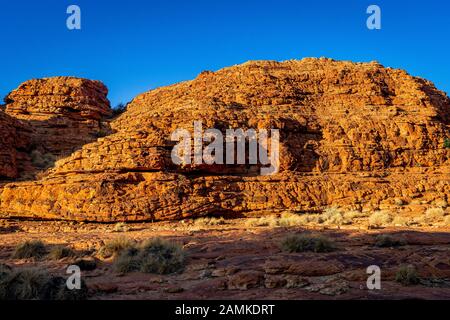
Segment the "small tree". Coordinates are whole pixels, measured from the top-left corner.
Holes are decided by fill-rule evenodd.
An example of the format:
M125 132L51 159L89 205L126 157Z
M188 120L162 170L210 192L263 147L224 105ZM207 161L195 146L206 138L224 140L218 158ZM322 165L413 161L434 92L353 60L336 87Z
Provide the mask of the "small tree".
M450 139L448 138L447 137L444 141L444 148L446 149L450 149Z

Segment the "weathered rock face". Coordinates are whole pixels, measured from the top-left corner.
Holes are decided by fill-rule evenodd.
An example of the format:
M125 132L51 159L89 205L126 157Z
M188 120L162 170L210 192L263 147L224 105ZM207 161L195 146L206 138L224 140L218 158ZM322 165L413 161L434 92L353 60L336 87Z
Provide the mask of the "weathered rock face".
M100 119L111 114L109 102L106 97L108 92L107 88L100 82L83 79L67 77L56 77L31 80L21 84L19 88L13 91L5 98L6 106L6 113L15 118L26 121L34 131L32 143L41 146L48 152L55 154L65 153L69 154L82 145L96 140L97 136L101 129Z
M19 146L20 142L17 135L17 129L18 123L14 119L10 117L1 110L0 111L0 177L11 178L16 178L18 173L17 162L17 147Z
M252 62L214 72L204 72L195 80L151 91L135 98L125 113L111 123L115 133L84 146L68 157L57 162L44 179L36 182L7 184L0 195L0 210L4 215L100 221L171 219L219 213L246 214L257 211L293 209L302 210L316 210L332 204L357 208L376 208L398 196L408 201L418 197L430 201L438 199L449 200L450 188L450 150L444 148L444 139L450 136L450 99L427 81L410 76L406 72L383 67L377 63L359 64L322 59L305 59L301 61L275 62ZM202 121L204 128L280 129L280 172L272 176L260 176L254 167L226 165L177 166L172 163L170 153L174 143L169 138L175 129L185 128L192 131L194 121Z
M32 80L22 83L19 88L13 91L5 98L6 106L2 118L9 117L15 124L15 128L5 125L0 126L6 133L3 137L5 146L9 144L22 150L16 161L11 159L16 159L15 152L9 152L6 146L0 149L9 155L11 162L7 170L9 175L4 174L3 176L15 178L20 174L28 178L33 171L45 169L53 164L56 158L69 155L84 144L94 141L101 135L107 134L109 125L103 125L101 120L112 113L106 96L108 92L106 87L101 82L69 77L57 77ZM18 135L14 142L13 135Z

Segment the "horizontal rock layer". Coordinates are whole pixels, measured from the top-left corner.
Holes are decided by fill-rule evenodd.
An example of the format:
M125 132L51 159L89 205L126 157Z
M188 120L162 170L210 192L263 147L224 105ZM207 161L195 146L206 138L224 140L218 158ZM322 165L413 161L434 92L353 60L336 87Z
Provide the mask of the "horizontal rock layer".
M380 207L398 196L406 199L449 200L450 150L444 147L444 140L450 136L450 100L428 81L410 76L405 71L385 68L377 63L338 62L328 59L306 59L299 61L275 62L265 61L251 62L214 72L203 72L194 80L154 90L136 97L121 116L110 123L114 133L86 145L69 156L58 161L40 181L7 184L0 193L0 210L4 216L21 216L41 218L101 221L135 221L175 219L221 213L237 215L268 210L319 210L326 206L337 205L359 209ZM280 173L264 178L252 166L216 165L176 166L171 162L170 153L174 143L169 137L175 129L185 128L192 131L194 121L202 121L204 128L279 129L281 134ZM19 108L7 106L11 110Z

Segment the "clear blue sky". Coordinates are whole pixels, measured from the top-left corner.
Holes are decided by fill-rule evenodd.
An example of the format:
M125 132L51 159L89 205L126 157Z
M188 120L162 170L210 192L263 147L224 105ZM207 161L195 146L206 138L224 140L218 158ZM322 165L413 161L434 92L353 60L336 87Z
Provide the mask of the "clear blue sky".
M450 5L448 0L369 0L317 1L307 0L186 0L182 1L158 0L126 0L122 1L90 0L24 0L20 1L0 1L0 99L25 80L49 76L68 75L100 80L108 86L113 106L130 100L138 94L153 88L191 79L204 70L214 70L251 60L267 59L282 60L324 56L342 60L365 61L377 60L386 66L402 68L412 74L432 80L440 89L450 93ZM69 31L66 27L66 9L69 4L78 4L82 11L82 31ZM366 8L371 4L378 4L382 10L382 31L371 31L366 28Z

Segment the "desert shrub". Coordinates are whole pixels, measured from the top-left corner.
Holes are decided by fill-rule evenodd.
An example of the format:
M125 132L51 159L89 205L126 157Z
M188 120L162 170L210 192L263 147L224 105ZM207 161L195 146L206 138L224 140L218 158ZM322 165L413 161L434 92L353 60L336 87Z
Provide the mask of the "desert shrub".
M116 224L115 223L113 230L113 232L126 232L130 230L130 229L126 224L126 223L121 222Z
M103 258L108 258L118 254L123 250L130 248L135 246L135 241L129 239L125 237L119 237L105 243L104 246L101 247L99 251L99 255Z
M122 273L134 272L139 270L141 265L139 254L139 249L134 247L130 247L122 251L118 254L114 260L113 267L115 271Z
M446 149L450 149L450 139L448 138L447 137L444 141L443 147Z
M47 254L47 250L45 245L42 241L36 240L32 240L30 241L26 241L21 243L17 245L13 254L13 258L18 259L34 258L39 259L46 255Z
M299 235L288 235L282 240L281 245L282 250L288 252L301 252L310 251L318 253L325 252L330 252L336 250L334 243L330 239L323 237L319 236Z
M72 249L68 247L64 246L56 246L52 248L51 249L48 255L48 258L52 260L60 260L64 258L73 257L77 256L76 255L76 252Z
M444 219L444 223L446 226L450 226L450 214L448 217L447 215Z
M430 223L438 222L443 221L445 216L445 212L443 208L429 208L425 213L425 222Z
M334 207L330 208L328 208L321 214L319 222L321 223L329 225L341 226L344 222L344 218L342 212L338 209Z
M112 109L112 117L116 117L123 113L127 110L127 107L129 103L125 104L123 103L119 103L117 106Z
M416 269L414 266L409 265L407 266L402 266L396 273L395 278L396 282L398 282L406 286L419 284L417 283L421 282Z
M343 214L344 222L344 224L351 224L353 221L355 219L363 216L361 212L357 211L348 211Z
M373 227L380 227L385 226L391 223L393 219L391 214L389 212L385 211L375 211L369 218L369 225Z
M51 167L52 167L55 162L56 159L54 155L50 153L42 153L38 150L36 149L31 152L31 158L32 164L36 167L43 169L47 169Z
M52 276L45 271L35 268L28 269L23 269L15 271L11 271L5 276L0 279L0 300L81 300L87 298L87 288L83 281L82 282L81 290L69 290L66 285L66 280L61 277L56 277Z
M194 224L197 226L208 226L225 225L226 223L225 219L222 217L218 218L214 217L202 217L204 218L199 218L194 221Z
M12 270L9 266L4 264L0 264L0 281L8 275L9 275Z
M434 201L434 205L436 205L438 207L442 208L446 208L448 206L448 202L442 199L439 199Z
M141 249L141 271L149 273L153 273L164 274L177 272L183 268L185 257L183 249L180 245L157 238L144 242Z
M277 225L281 227L287 227L300 226L306 224L305 221L304 215L301 215L293 213L288 212L284 212L278 220Z
M114 269L119 272L126 272L139 271L147 273L167 274L179 272L184 268L185 260L185 256L184 251L180 245L157 238L146 241L138 247L130 248L121 252L114 260Z
M278 225L278 221L277 217L273 216L269 216L271 217L250 218L246 220L245 225L249 227L267 227L269 226L274 227Z
M91 271L96 269L97 267L97 261L94 259L80 259L73 262L73 265L75 265L79 267L81 271Z
M406 241L402 239L396 239L388 235L378 235L375 240L375 246L380 247L395 247L402 246L406 245Z
M406 226L410 225L410 220L404 217L397 216L393 218L392 224L395 226Z

